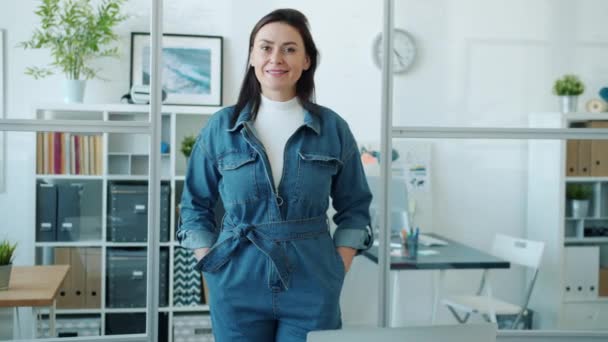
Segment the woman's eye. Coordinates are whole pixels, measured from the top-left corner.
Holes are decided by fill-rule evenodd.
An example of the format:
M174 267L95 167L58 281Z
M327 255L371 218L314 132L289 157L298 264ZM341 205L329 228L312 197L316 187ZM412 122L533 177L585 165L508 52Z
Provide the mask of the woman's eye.
M292 53L296 51L295 48L291 47L286 47L285 49L284 47L284 52L288 53Z
M259 48L263 51L269 51L270 49L270 47L268 46L262 46Z

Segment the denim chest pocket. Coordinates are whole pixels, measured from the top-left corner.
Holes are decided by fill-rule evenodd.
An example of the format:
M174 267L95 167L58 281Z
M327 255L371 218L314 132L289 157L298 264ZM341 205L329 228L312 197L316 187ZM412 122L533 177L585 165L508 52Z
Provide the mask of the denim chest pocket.
M309 200L314 200L322 197L327 198L330 193L332 177L337 173L342 163L340 159L324 153L307 153L299 151L298 154L298 193L303 198Z
M218 161L218 168L222 176L222 180L220 184L220 193L224 204L230 204L245 203L251 201L259 200L259 192L256 180L256 163L257 155L253 152L231 152L223 155Z

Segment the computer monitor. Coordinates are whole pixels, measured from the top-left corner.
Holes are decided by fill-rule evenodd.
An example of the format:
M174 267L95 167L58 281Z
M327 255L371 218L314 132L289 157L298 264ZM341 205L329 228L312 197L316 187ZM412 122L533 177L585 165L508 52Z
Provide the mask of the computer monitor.
M404 177L397 177L393 176L390 180L389 184L391 199L391 235L398 236L402 228L409 229L408 198L408 194L406 180ZM372 226L376 227L379 219L380 209L380 192L382 184L380 176L366 176L369 186L373 196L373 200L370 209L372 217Z

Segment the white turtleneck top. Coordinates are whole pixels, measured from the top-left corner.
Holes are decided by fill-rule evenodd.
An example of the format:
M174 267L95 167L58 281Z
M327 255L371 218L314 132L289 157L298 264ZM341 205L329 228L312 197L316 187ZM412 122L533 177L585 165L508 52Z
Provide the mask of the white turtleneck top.
M297 97L295 97L285 102L273 101L261 95L261 101L257 116L253 124L256 136L260 140L264 147L270 163L274 185L277 190L283 174L284 152L287 141L291 136L304 122L304 110Z

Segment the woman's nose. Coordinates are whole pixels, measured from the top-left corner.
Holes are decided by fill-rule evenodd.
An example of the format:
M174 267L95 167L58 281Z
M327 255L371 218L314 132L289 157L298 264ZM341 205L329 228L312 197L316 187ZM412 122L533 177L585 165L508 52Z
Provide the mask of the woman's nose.
M273 63L278 64L282 62L282 55L280 49L276 49L271 53L270 57L270 61Z

